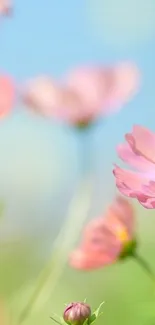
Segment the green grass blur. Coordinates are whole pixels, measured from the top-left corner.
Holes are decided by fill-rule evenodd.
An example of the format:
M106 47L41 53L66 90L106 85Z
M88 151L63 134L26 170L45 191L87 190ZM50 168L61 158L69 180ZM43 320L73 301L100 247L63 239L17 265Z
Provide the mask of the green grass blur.
M64 304L72 301L83 300L87 297L87 302L91 305L92 309L96 309L101 302L105 301L103 308L104 313L98 321L98 324L106 324L110 325L117 324L122 325L126 324L139 325L146 324L151 325L155 323L155 285L143 270L132 259L96 271L86 272L80 272L73 270L66 266L62 276L56 288L49 301L45 304L41 301L23 324L28 325L52 325L53 321L49 318L52 313L56 313L61 315L64 308ZM13 316L16 324L16 320L21 310L25 305L32 291L32 286L35 282L36 278L43 266L43 260L38 258L38 252L43 246L42 242L38 243L29 241L7 247L0 247L0 291L1 297L5 298ZM155 271L155 239L154 235L155 219L154 211L148 211L136 204L137 214L137 223L136 228L139 241L139 252L150 264Z

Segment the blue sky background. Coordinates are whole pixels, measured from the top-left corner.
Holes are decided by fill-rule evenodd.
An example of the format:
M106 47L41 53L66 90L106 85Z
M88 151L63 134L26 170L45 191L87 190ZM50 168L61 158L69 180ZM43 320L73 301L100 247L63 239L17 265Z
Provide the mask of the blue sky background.
M64 217L68 202L80 173L80 163L81 142L85 147L85 164L89 164L90 144L92 145L95 176L94 193L94 207L92 207L92 215L101 211L115 192L114 180L111 172L113 162L117 161L115 147L123 138L124 133L130 130L135 122L149 127L155 130L155 66L154 62L155 54L155 4L151 6L151 1L144 1L140 6L139 1L126 1L126 20L124 13L119 12L118 8L122 8L122 1L110 0L112 11L111 13L107 0L88 1L78 0L67 0L63 1L57 0L29 0L25 1L18 0L14 2L14 14L12 19L2 19L0 25L0 37L1 41L0 60L1 72L7 72L15 78L18 87L29 78L44 73L50 74L57 78L62 77L72 66L93 62L105 64L128 59L135 60L142 72L142 87L139 95L117 114L102 122L93 130L81 135L65 126L57 125L53 122L29 114L18 100L13 115L0 122L0 149L1 153L0 166L0 192L7 202L7 212L1 232L11 234L13 229L20 232L22 227L24 231L44 228L50 221L60 220ZM100 13L99 21L95 16L97 5ZM121 25L115 33L117 22Z

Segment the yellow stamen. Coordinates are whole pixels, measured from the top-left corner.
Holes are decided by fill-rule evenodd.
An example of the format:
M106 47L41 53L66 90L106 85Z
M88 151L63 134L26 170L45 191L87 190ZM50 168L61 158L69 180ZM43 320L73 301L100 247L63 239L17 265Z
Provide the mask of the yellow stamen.
M118 237L121 242L125 242L129 240L129 237L127 232L126 229L119 229L118 233L117 234Z

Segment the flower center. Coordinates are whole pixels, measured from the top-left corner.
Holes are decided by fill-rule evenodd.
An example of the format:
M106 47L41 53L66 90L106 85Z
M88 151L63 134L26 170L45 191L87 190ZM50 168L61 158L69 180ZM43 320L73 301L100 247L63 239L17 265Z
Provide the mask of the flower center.
M124 227L123 229L119 229L117 233L117 236L120 241L124 243L125 242L129 241L129 237L128 233Z

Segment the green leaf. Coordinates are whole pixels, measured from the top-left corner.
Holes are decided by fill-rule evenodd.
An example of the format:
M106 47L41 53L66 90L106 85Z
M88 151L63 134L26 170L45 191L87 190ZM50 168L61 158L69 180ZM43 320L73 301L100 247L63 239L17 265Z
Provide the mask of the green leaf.
M90 323L89 324L89 319L88 318L84 321L83 325L89 325Z
M87 324L89 325L95 322L97 318L101 316L103 313L104 312L100 312L101 307L103 306L104 302L102 302L96 310L95 312L94 310L94 312L89 318L87 321Z
M53 313L52 316L49 317L56 323L60 325L64 325L65 323L63 320L63 318L58 316L58 315Z

